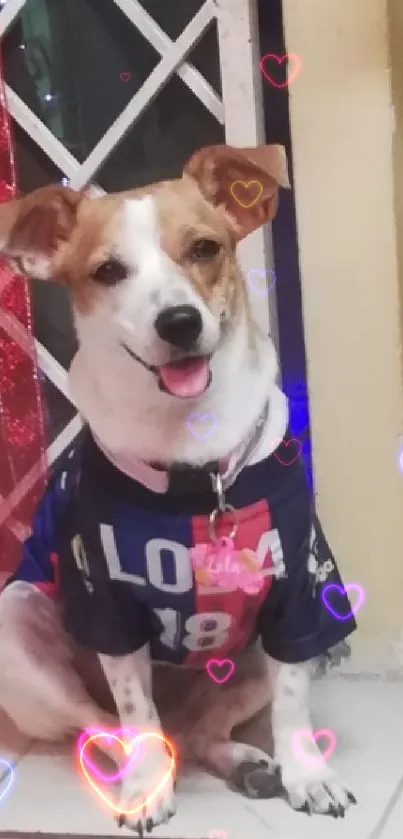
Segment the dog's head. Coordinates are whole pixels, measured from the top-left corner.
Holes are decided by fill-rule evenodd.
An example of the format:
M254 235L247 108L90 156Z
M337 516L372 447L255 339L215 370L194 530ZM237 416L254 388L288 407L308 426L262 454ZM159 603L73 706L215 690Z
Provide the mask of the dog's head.
M50 279L66 284L71 295L79 341L125 354L136 364L142 364L155 376L161 389L176 397L196 398L208 389L211 378L210 361L247 309L247 294L235 257L236 244L249 233L274 217L277 207L279 186L289 186L284 151L279 145L240 150L227 146L211 146L195 153L185 167L182 178L131 191L97 198L60 186L44 187L25 197L0 207L0 246L5 257L14 262L28 275L45 280Z

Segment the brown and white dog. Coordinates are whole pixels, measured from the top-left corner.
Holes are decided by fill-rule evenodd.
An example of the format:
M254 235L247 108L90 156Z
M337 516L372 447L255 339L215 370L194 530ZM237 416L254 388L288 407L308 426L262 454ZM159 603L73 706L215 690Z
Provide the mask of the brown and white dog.
M70 292L79 344L70 372L71 395L102 449L119 465L119 456L146 464L187 464L199 467L212 461L226 461L249 437L267 403L268 415L247 466L268 456L284 436L288 420L286 400L276 384L278 366L272 342L252 320L245 281L236 261L236 245L242 238L274 217L277 207L279 186L288 186L284 149L275 145L248 150L214 145L194 154L179 179L100 198L57 186L44 188L0 208L0 242L3 255L30 276L64 283ZM342 816L353 799L322 759L315 741L310 746L311 761L302 762L295 753L294 738L298 731L309 728L309 664L280 662L257 650L238 656L236 676L220 690L201 672L195 687L182 698L181 747L227 780L233 780L239 767L254 765L269 777L274 765L264 751L230 739L234 728L271 703L275 758L289 802L296 809ZM0 594L0 703L22 732L46 740L59 739L74 731L98 724L104 719L73 663L70 643L56 604L28 582L14 581ZM102 653L99 657L123 727L159 730L160 720L152 698L150 654L146 643L139 651L117 657ZM171 780L140 812L121 820L141 834L166 820L175 812L174 784ZM133 766L123 779L122 802L131 802L146 794L150 779L170 761L162 746L150 761ZM205 439L189 434L186 420L191 411L220 417L215 433ZM248 206L234 198L232 183L257 181L263 186L259 200Z

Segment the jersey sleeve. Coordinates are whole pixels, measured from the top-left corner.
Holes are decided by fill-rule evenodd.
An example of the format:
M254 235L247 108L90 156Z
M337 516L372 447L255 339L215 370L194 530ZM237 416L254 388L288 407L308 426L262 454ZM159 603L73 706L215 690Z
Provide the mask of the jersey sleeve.
M35 514L31 534L23 544L21 559L15 571L6 581L6 586L16 581L24 581L30 583L50 597L56 597L58 589L58 538L60 523L72 496L77 478L78 462L72 459L75 454L74 450L70 449L65 454L61 465L53 474Z
M301 547L285 556L285 573L283 577L274 580L272 588L259 613L258 628L265 651L276 660L288 663L303 662L322 654L342 640L356 629L356 622L334 558L328 545L317 517L313 516L309 537L305 539Z

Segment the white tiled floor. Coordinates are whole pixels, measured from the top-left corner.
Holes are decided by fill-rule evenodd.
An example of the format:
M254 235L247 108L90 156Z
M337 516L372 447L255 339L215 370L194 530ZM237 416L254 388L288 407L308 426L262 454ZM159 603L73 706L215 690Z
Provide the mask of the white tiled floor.
M337 743L332 762L358 799L358 805L350 809L345 819L336 821L325 817L310 817L294 813L282 800L252 801L228 791L222 782L195 770L180 779L178 786L178 813L169 824L155 830L152 835L156 837L183 837L187 839L206 838L211 830L226 830L229 839L338 839L401 839L403 814L403 682L332 680L316 682L313 689L316 728L328 727L337 734ZM77 770L74 755L61 748L40 747L7 733L0 717L0 755L16 760L15 783L0 805L0 830L82 833L130 836L130 831L117 828L110 813L99 807Z

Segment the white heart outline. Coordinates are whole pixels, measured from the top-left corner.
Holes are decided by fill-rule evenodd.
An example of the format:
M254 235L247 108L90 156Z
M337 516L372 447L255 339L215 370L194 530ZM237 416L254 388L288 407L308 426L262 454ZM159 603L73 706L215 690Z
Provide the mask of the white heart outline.
M186 422L189 430L193 436L197 439L201 441L207 440L210 435L215 431L219 424L218 420L211 411L205 411L204 413L196 412L191 413L187 418ZM210 417L213 421L213 425L204 434L200 434L192 428L192 417L202 422L205 417Z
M270 269L259 269L255 268L248 271L247 280L249 287L252 291L260 296L264 296L268 295L275 284L277 279L274 270ZM258 274L261 278L264 274L267 282L267 274L270 273L274 278L270 285L266 284L265 288L262 290L258 289L252 279L250 278L252 274Z

